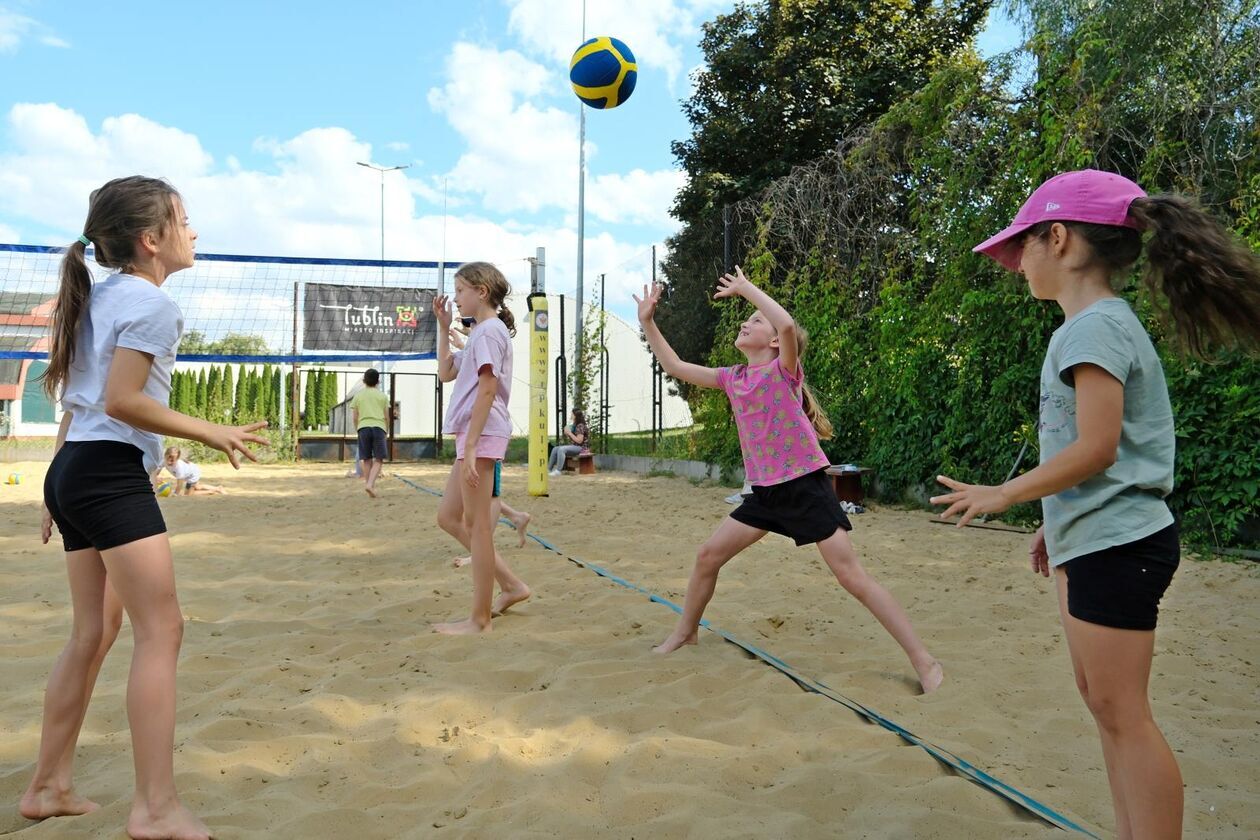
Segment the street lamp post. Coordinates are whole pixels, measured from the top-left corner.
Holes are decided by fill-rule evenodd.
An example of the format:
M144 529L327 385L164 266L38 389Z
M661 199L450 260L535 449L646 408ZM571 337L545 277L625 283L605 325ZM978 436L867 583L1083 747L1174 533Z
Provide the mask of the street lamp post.
M385 258L384 241L385 220L384 209L384 174L388 172L410 168L410 165L399 165L384 167L368 162L359 161L358 165L377 171L380 175L380 204L381 208L380 215L380 252L382 285L384 285L385 273L385 267L384 262Z

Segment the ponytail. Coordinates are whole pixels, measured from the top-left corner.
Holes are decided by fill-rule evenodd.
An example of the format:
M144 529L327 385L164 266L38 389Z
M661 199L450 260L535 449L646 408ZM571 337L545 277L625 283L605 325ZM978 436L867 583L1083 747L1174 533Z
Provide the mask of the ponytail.
M1142 280L1157 298L1166 301L1163 314L1166 326L1170 326L1184 350L1201 359L1211 348L1236 346L1253 350L1260 347L1260 262L1248 248L1189 198L1167 194L1135 199L1130 206L1130 215L1151 234L1146 246L1148 264Z
M94 244L96 263L120 271L131 271L136 255L136 243L143 233L169 231L177 222L176 201L179 197L175 189L163 180L138 176L130 176L110 181L90 194L88 212L81 237L67 248L59 268L59 288L53 312L48 366L42 376L44 391L52 401L57 399L66 382L75 356L77 329L87 307L92 283L92 276L85 259L86 239Z
M806 383L802 382L803 407L806 415L813 426L820 440L830 440L834 435L834 428L810 387Z
M77 329L90 295L92 278L85 259L86 246L80 241L76 241L67 248L59 269L59 288L51 318L51 334L49 362L42 376L42 384L45 393L53 403L59 398L59 392L66 381L75 356Z
M498 314L498 318L503 322L511 336L515 338L516 330L514 316L505 304L499 306Z
M802 405L806 415L820 440L830 440L834 435L834 428L811 388L802 379L801 388ZM797 323L795 331L798 359L803 359L808 346L809 339L807 330Z

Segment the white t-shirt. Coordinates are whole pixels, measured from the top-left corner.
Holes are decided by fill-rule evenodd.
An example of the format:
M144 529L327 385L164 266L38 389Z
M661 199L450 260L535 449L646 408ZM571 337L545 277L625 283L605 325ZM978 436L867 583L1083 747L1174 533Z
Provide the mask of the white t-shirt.
M139 430L108 416L104 409L106 384L116 346L151 354L154 360L142 392L165 406L169 404L171 374L183 326L183 316L177 305L163 290L147 280L127 274L115 274L94 285L78 328L74 358L69 370L62 397L63 410L74 413L65 439L72 441L110 440L133 444L144 453L145 470L151 473L163 460L162 435Z
M165 465L165 469L178 480L183 481L187 484L196 484L200 479L201 475L199 467L182 459L177 459L174 465Z

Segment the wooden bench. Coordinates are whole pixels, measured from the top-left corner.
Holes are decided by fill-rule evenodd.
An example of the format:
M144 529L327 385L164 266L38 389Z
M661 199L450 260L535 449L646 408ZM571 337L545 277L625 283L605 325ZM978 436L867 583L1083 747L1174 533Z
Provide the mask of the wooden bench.
M831 466L826 471L833 479L834 490L838 499L859 505L864 499L863 477L868 474L874 472L874 468L860 467L855 471L843 469L839 466Z
M588 450L584 450L576 456L572 455L566 456L563 469L570 472L575 471L579 474L584 475L596 474L597 470L594 460L594 454Z

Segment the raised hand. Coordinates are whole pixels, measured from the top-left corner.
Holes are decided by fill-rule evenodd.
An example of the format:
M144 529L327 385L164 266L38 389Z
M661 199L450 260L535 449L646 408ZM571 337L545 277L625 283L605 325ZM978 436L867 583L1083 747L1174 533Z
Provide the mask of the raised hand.
M449 331L452 321L452 313L450 307L450 300L449 296L443 295L436 295L432 302L432 309L440 330L443 332Z
M748 289L753 288L753 284L747 278L742 271L741 267L735 266L735 274L725 273L718 281L719 286L714 296L717 299L740 296L744 296Z
M650 292L648 286L644 285L642 298L636 295L632 295L638 307L638 318L641 323L646 323L653 320L656 307L663 292L663 287L657 283L652 286Z

